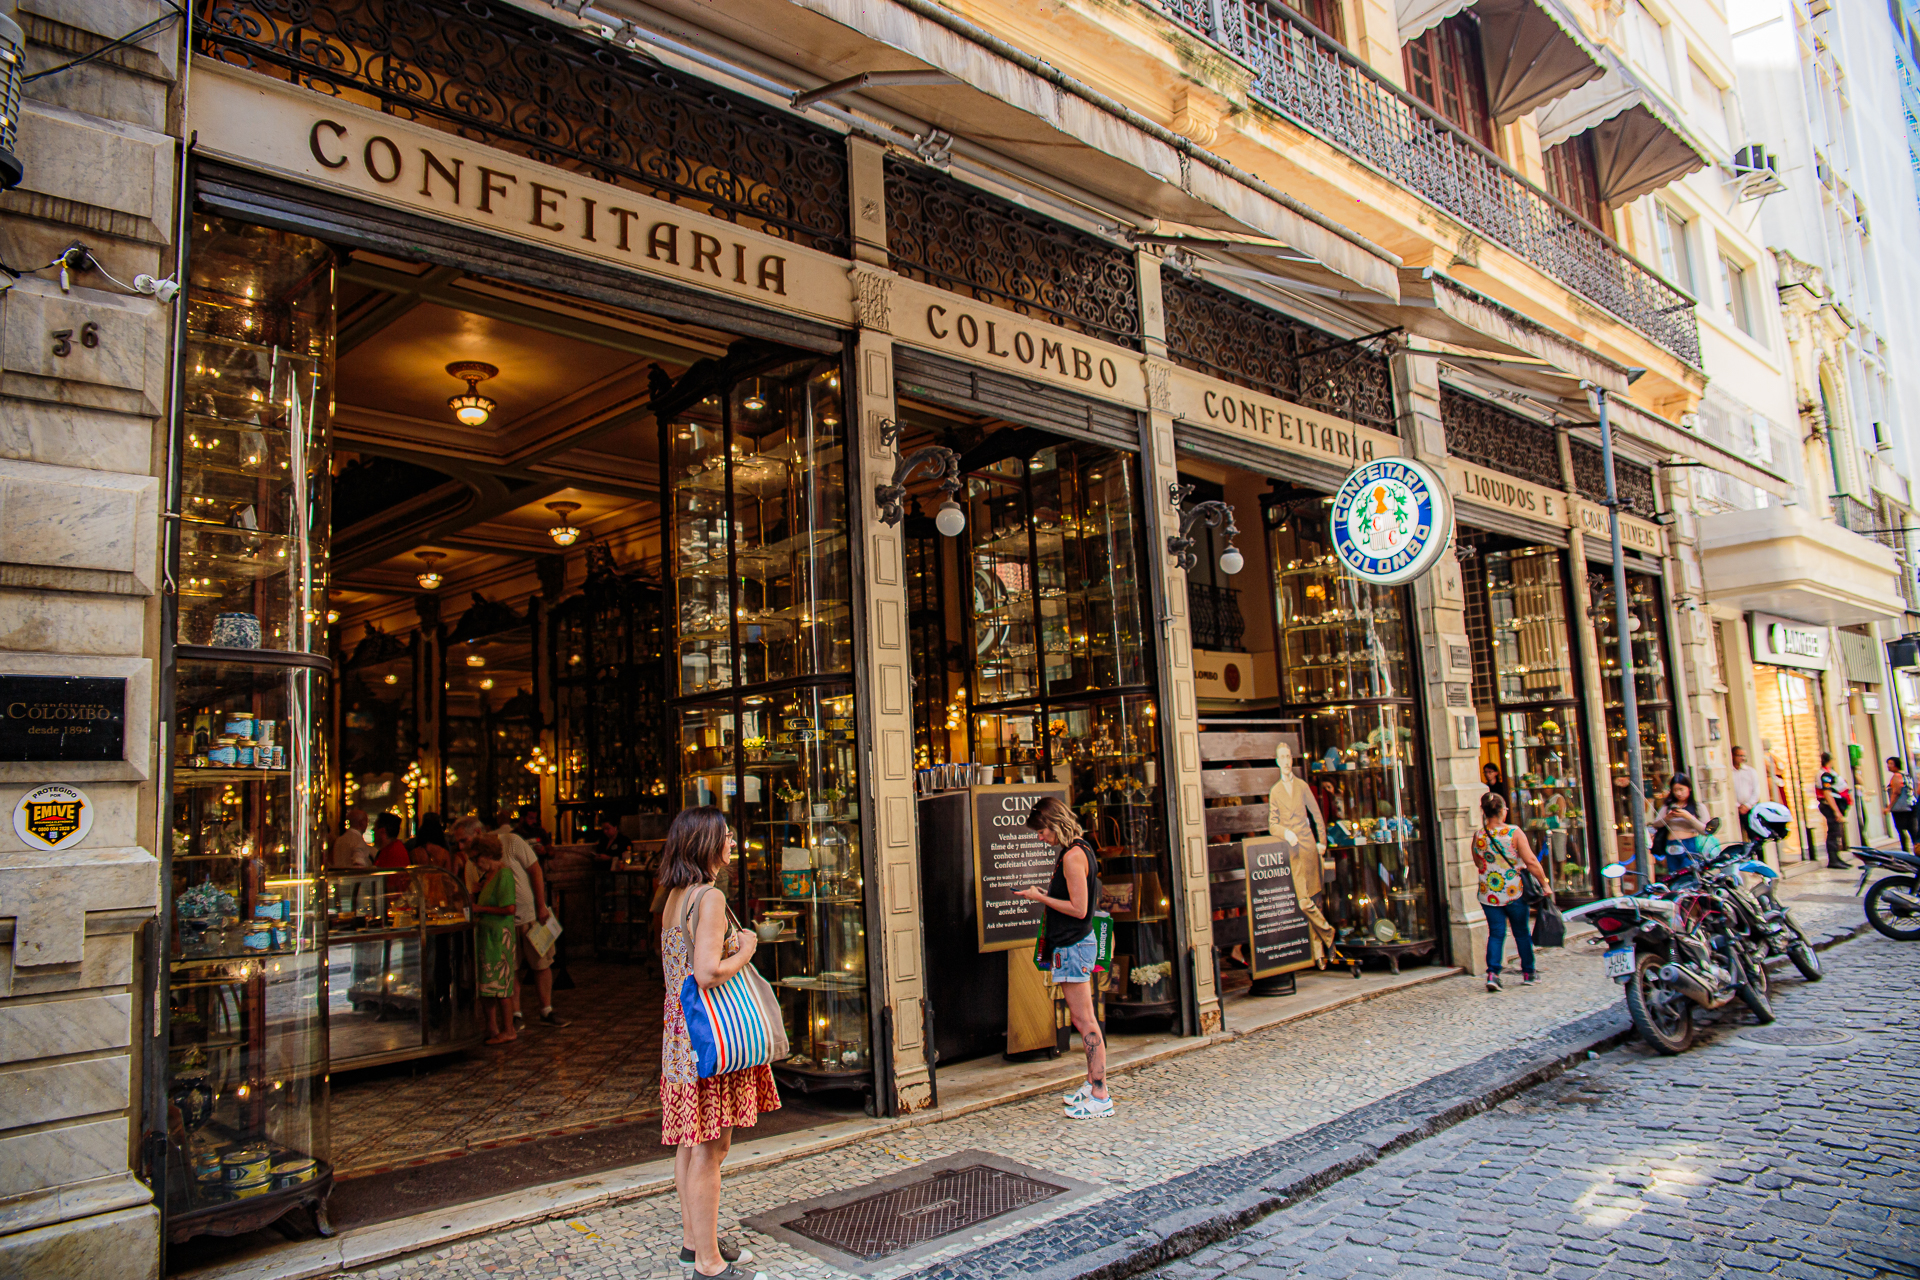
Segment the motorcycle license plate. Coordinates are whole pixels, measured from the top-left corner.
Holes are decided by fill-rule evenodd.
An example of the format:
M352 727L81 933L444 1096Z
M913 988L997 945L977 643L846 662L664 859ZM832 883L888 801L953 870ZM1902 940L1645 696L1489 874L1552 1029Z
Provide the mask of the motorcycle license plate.
M1608 977L1616 979L1627 977L1635 970L1635 952L1630 948L1616 948L1605 952L1605 970Z

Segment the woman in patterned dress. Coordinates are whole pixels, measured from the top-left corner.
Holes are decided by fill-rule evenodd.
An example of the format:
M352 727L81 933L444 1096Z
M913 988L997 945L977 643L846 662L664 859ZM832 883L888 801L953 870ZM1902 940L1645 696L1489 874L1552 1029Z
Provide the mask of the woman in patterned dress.
M1521 871L1532 872L1550 902L1554 899L1545 871L1521 830L1507 822L1507 800L1491 790L1481 797L1484 825L1474 833L1472 852L1479 874L1478 897L1489 924L1486 964L1486 989L1492 993L1502 990L1500 975L1509 925L1513 930L1520 955L1524 985L1532 985L1537 979L1529 920L1529 907L1524 897Z
M700 1080L679 996L689 973L703 991L719 985L750 963L757 944L755 933L743 929L729 934L725 898L712 884L734 854L735 838L719 809L708 806L681 811L670 824L657 881L670 891L665 905L661 947L665 985L661 1096L663 1143L676 1145L675 1180L680 1199L683 1230L681 1257L699 1276L747 1280L748 1274L733 1264L752 1260L750 1253L719 1242L718 1225L721 1167L730 1146L733 1127L753 1127L760 1114L778 1109L781 1105L770 1067L760 1066Z
M516 895L513 876L505 870L500 842L488 833L475 838L471 847L482 883L473 898L479 977L478 993L485 1002L489 1037L485 1043L490 1046L504 1045L517 1039L507 1007L516 990L518 952L515 946L514 924Z

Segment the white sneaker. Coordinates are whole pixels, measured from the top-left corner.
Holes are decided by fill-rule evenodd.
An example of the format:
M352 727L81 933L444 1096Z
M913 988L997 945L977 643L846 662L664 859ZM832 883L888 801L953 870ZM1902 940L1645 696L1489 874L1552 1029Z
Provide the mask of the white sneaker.
M1079 1087L1072 1092L1064 1096L1063 1101L1067 1107L1071 1107L1091 1096L1091 1084L1083 1082Z
M1115 1112L1112 1098L1101 1099L1090 1095L1066 1107L1065 1114L1067 1118L1079 1120L1111 1118Z

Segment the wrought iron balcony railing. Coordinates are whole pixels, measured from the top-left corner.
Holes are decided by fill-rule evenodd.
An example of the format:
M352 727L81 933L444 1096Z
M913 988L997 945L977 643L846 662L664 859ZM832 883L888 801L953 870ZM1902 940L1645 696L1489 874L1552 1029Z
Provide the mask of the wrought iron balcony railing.
M1219 651L1239 651L1247 625L1238 601L1239 589L1189 581L1188 590L1192 643L1195 648Z
M1567 207L1533 185L1488 150L1416 99L1387 81L1278 0L1154 0L1165 13L1228 50L1253 70L1252 92L1273 109L1489 237L1696 368L1702 361L1693 299L1622 250Z

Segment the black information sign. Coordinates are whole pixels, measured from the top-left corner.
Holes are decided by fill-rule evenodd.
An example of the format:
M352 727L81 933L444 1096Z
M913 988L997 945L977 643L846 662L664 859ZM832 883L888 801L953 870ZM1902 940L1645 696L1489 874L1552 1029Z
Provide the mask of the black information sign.
M1052 796L1066 803L1069 793L1064 783L982 785L972 788L974 857L978 908L979 952L984 953L1032 947L1045 913L1040 904L1015 896L1015 890L1031 886L1046 889L1058 852L1025 826L1029 812L1042 797Z
M0 761L118 761L124 759L125 705L125 678L113 678L0 675Z
M1241 844L1247 875L1247 915L1253 976L1261 979L1312 965L1311 933L1295 892L1289 843L1282 838L1251 838Z

